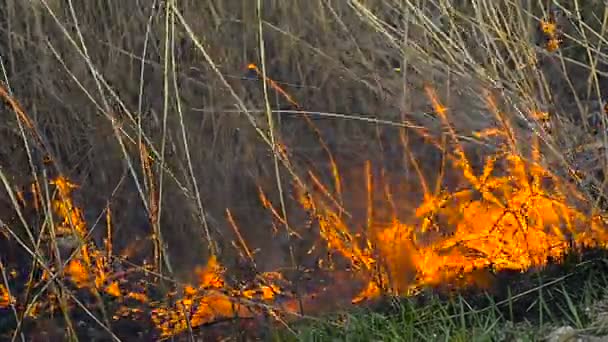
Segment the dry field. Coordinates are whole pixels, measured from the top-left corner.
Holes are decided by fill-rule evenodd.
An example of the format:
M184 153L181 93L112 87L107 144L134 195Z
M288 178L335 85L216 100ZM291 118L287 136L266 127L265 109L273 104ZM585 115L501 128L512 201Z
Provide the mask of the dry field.
M247 340L473 340L600 339L608 322L606 279L608 159L608 8L604 1L458 0L210 0L205 2L169 0L94 1L6 0L0 11L0 217L0 340L20 341Z

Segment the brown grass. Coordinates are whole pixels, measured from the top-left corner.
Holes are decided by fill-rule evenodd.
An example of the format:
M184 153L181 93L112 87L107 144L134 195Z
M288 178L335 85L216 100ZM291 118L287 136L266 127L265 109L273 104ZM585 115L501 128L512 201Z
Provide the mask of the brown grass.
M46 214L36 215L14 209L16 200L6 194L34 183L42 184L37 193L45 200L44 181L63 174L79 186L74 202L83 210L93 240L100 246L107 235L107 207L111 210L113 250L129 251L132 262L141 262L145 255L167 277L188 280L195 265L203 265L210 254L218 254L227 268L239 268L239 251L248 250L260 272L306 264L310 243L288 233L306 223L290 187L307 176L307 169L314 168L322 184L333 184L337 164L344 189L336 188L355 220L366 220L361 167L367 159L396 178L405 200L419 202L422 195L419 173L429 177L430 187L445 174L439 173L443 153L428 143L425 134L440 140L447 127L436 116L427 91L431 85L451 116L451 127L476 167L483 167L483 157L501 147L491 138L481 137L493 127L510 127L512 149L529 158L531 136L540 137L544 166L564 178L571 178L590 202L589 214L604 210L606 121L603 109L606 97L608 10L598 1L572 0L546 7L527 1L372 0L248 1L105 1L101 2L8 0L0 12L0 57L5 106L0 131L0 170L7 190L0 192L0 222L34 246ZM260 203L260 187L286 222L276 223ZM278 143L288 147L289 158L279 153ZM239 230L226 219L227 207ZM8 298L0 288L0 301Z

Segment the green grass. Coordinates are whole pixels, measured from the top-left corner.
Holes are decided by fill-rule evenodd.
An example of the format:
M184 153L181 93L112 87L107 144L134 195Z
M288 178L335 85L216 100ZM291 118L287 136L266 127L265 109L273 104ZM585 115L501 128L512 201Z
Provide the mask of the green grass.
M581 262L570 262L560 269L551 267L539 273L499 275L494 280L495 285L491 292L473 289L464 292L440 293L430 290L411 298L397 298L385 299L371 307L363 308L311 320L305 320L293 326L295 334L283 330L275 339L283 341L521 341L538 341L557 334L556 329L570 327L570 333L587 340L594 337L608 336L608 281L606 252L601 252L593 257Z
M463 323L460 318L446 315L444 306L425 310L415 310L408 308L400 308L397 316L389 316L373 313L350 314L344 315L336 325L314 326L299 332L298 340L311 341L334 341L338 340L357 341L496 341L513 340L518 338L524 341L536 341L546 334L548 328L536 326L526 323L522 323L515 325L509 323L494 314L469 314ZM435 318L436 322L421 322L414 317L430 315Z

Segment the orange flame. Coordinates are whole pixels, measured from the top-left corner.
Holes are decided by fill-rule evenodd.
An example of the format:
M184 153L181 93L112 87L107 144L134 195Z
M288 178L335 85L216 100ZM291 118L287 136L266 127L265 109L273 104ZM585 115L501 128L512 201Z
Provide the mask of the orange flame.
M13 304L15 299L11 297L7 288L2 284L0 284L0 309L6 308L10 306L12 302Z
M320 237L327 242L328 248L338 252L371 281L352 302L357 302L377 295L384 291L408 295L424 286L437 285L481 269L523 271L544 265L551 259L559 259L572 245L605 247L608 241L608 231L604 222L596 217L590 217L569 204L560 186L563 181L536 163L540 157L537 147L533 147L534 163L527 162L516 153L488 157L480 175L476 175L462 148L457 143L451 159L471 188L446 195L433 195L427 192L414 213L419 224L405 224L395 219L388 225L367 227L369 232L365 238L355 234L339 214L339 209L322 199L328 197L323 193L313 196L302 189L299 198L302 208L314 214L319 224ZM427 93L437 114L449 126L446 107L441 104L433 90L427 86ZM373 191L366 163L365 180L369 191ZM504 168L495 167L500 159ZM454 138L455 134L449 127L449 132Z
M350 267L365 284L360 292L351 300L356 303L379 296L384 292L408 296L423 287L452 281L464 275L467 282L472 282L478 269L523 271L545 265L550 258L560 258L572 245L606 246L608 239L606 224L601 217L590 217L569 203L560 186L561 180L540 165L539 141L534 141L532 162L514 152L512 142L499 154L488 157L480 173L476 172L458 142L449 156L467 188L452 192L431 193L425 183L423 200L414 209L411 222L401 222L394 213L389 223L380 224L373 219L378 201L370 193L384 188L387 208L397 211L390 189L376 184L370 162L366 162L364 173L367 219L363 233L353 227L340 200L342 193L342 178L332 157L333 193L311 170L308 175L317 192L313 194L298 181L295 186L297 200L316 222L320 239L330 251L336 252L350 262ZM216 255L210 256L205 266L195 269L196 284L179 284L180 290L167 295L168 302L155 301L144 289L127 288L120 272L113 268L112 240L110 211L107 212L108 234L105 246L97 246L87 239L88 232L82 209L73 204L72 193L77 186L61 175L53 180L59 196L52 201L53 213L60 218L58 233L76 237L80 242L79 250L63 270L75 287L103 293L124 304L111 316L117 318L142 313L143 309L127 307L121 300L130 299L151 309L150 318L165 338L222 318L253 317L263 311L272 311L279 306L259 305L265 303L276 304L281 296L289 298L283 307L290 312L296 312L299 303L285 291L283 275L277 272L261 273L247 285L232 285ZM437 114L453 139L456 135L449 122L447 107L442 104L434 90L427 86L425 90ZM287 221L260 189L259 194L263 206L269 210L274 219L286 225ZM227 210L227 217L249 259L253 262L254 256L239 232L231 214ZM156 213L153 177L150 164L144 164L151 190L153 222ZM5 308L15 301L4 286L0 284L0 308ZM506 134L499 129L488 129L477 133L481 137L490 135L510 140L514 133ZM271 79L265 79L294 105L295 101ZM548 113L535 112L539 121L548 120ZM491 111L499 111L492 98L487 98ZM281 145L281 155L287 158L286 148ZM43 311L43 307L36 307L33 316ZM260 73L255 65L249 65L250 69ZM149 157L144 147L144 162ZM551 32L551 26L542 29Z

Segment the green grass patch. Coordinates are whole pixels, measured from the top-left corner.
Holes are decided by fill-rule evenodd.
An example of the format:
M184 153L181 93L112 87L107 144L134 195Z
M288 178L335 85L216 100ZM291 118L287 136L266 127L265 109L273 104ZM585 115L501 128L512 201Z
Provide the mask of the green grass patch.
M540 272L516 273L503 273L495 275L492 290L480 291L472 289L457 293L429 289L414 297L402 299L385 298L372 306L332 315L323 319L305 320L292 327L296 333L283 331L276 336L276 340L287 341L497 341L535 341L561 333L577 336L601 336L607 333L608 321L607 279L608 261L605 251L591 251L582 256L568 256L563 265L552 264ZM557 330L560 326L573 328Z

